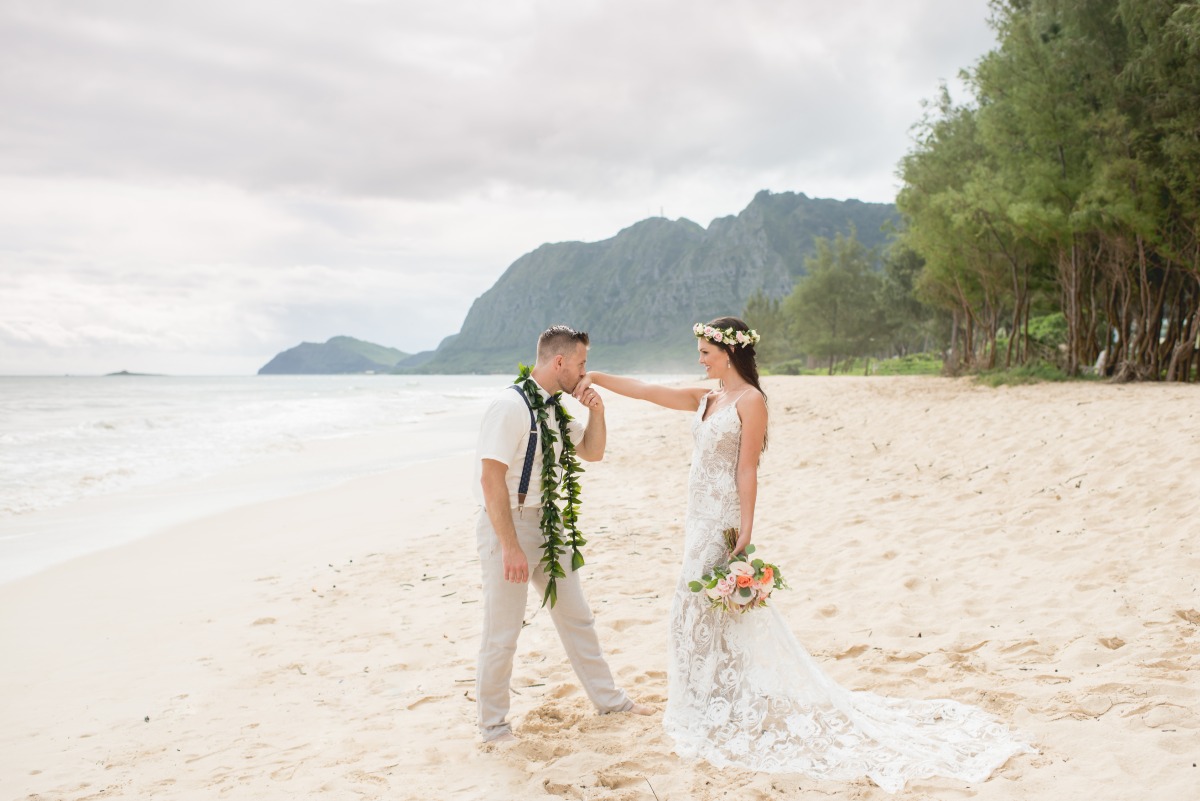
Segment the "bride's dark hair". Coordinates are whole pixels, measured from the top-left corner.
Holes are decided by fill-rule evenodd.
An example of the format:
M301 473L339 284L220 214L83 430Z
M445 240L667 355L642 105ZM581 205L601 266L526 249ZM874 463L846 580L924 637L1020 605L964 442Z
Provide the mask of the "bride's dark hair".
M757 390L766 402L767 397L761 386L756 360L756 353L754 345L736 345L731 346L725 343L708 340L726 352L732 365L741 377ZM728 316L716 318L705 325L721 329L732 329L736 332L750 330L749 325L739 318ZM767 435L764 431L763 452L767 449Z

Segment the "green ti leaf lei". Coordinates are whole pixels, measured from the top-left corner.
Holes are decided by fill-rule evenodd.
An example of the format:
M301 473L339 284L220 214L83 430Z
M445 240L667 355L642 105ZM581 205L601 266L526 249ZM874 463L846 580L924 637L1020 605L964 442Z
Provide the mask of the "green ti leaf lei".
M543 556L540 563L549 577L542 604L555 605L557 598L556 578L566 577L559 559L568 546L571 550L571 570L577 570L585 563L580 548L587 543L577 527L580 501L578 474L583 472L575 453L575 447L569 435L568 423L573 419L561 403L556 404L557 431L551 428L548 420L549 407L531 376L531 367L520 363L518 378L514 381L522 390L536 416L541 446L541 482L542 502L540 528L543 535ZM553 444L557 441L563 442L560 454L556 461ZM558 480L556 467L561 468L561 494Z

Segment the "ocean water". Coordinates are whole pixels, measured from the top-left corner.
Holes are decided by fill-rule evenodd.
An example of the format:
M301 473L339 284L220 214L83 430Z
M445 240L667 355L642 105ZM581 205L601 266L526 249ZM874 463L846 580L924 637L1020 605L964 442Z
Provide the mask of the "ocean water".
M503 376L360 376L155 377L151 376L75 377L0 377L0 581L9 580L81 554L132 539L191 514L217 511L241 503L332 484L352 477L471 450L479 417L493 395L512 380ZM285 463L288 455L324 444L339 458L294 460L304 468L276 470L274 481L217 496L176 497L173 510L138 511L137 501L162 487L178 486L260 462ZM82 520L69 514L82 500L130 497L128 520ZM388 436L396 448L365 448L348 454L336 448L338 441Z
M88 497L175 479L201 477L230 466L289 451L299 442L364 434L391 428L423 428L459 413L478 413L507 380L496 376L363 376L259 376L226 378L156 377L0 378L0 518L40 511ZM395 465L429 456L425 454L397 453Z

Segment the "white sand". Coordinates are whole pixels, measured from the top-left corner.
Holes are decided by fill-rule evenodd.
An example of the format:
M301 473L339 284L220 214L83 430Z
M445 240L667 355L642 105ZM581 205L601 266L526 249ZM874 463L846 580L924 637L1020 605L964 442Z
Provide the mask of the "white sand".
M595 716L575 681L547 616L532 600L516 661L513 711L521 742L504 748L480 747L474 725L473 681L480 609L469 457L460 456L210 517L0 587L0 798L7 799L353 799L645 799L888 798L865 779L846 785L712 768L675 757L655 718ZM772 442L762 469L756 543L786 574L793 588L774 597L796 634L838 680L851 687L911 697L948 697L983 706L1030 737L1042 755L1017 757L982 786L939 780L911 784L902 799L1192 799L1200 779L1200 429L1200 389L1188 386L1076 384L990 389L946 379L771 378ZM588 590L613 669L633 697L661 707L665 699L665 624L677 568L690 446L689 417L609 396L610 456L583 476Z

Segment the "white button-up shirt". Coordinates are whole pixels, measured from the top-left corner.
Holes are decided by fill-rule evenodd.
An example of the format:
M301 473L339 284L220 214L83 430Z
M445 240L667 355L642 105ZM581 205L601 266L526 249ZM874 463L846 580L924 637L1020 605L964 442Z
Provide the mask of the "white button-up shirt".
M478 502L483 506L484 500L481 482L483 459L492 459L507 465L506 480L510 497L510 508L518 506L518 491L530 434L530 410L520 393L509 387L496 396L483 415L478 436L474 474L474 493ZM542 463L540 436L535 448L530 480L524 506L540 508L542 504L542 488L541 475ZM577 446L583 437L585 427L578 419L568 422L568 431L573 443ZM551 430L558 432L557 411L550 408L548 420ZM556 461L560 455L562 444L555 439L554 448ZM539 392L545 400L551 395L539 386Z

